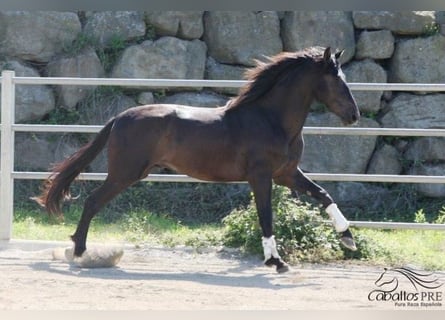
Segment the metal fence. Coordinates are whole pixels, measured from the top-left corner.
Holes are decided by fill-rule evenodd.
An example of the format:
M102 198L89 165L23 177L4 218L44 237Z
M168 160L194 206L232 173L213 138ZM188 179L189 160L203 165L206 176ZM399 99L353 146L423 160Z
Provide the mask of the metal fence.
M243 85L247 81L235 80L188 80L89 78L39 77L16 77L14 71L3 71L1 78L1 125L0 208L0 240L10 240L12 232L13 206L14 191L13 187L15 179L45 179L49 176L50 172L20 172L14 170L14 140L15 132L50 132L97 133L103 126L67 125L46 125L16 124L14 119L15 109L15 85L76 85L97 86L101 85L116 86L128 86L164 88L173 87L201 87L205 88L218 87L226 87L237 88ZM402 136L445 136L445 129L372 128L345 127L304 127L303 134L330 135ZM398 183L445 183L445 176L397 175L308 173L309 177L314 180L323 181L387 182ZM376 91L414 91L445 92L445 84L356 83L349 83L351 90ZM445 230L445 224L427 224L411 223L350 221L351 225L358 227L400 229L398 228L441 230ZM205 182L183 175L163 175L151 174L143 181L178 182ZM105 180L106 173L82 173L78 178L82 180Z

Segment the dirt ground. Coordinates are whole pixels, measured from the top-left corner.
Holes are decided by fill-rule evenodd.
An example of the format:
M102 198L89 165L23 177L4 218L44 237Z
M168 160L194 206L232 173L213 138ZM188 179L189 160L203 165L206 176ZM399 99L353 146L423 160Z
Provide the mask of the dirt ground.
M64 261L52 259L53 248L69 246L69 243L23 241L0 242L0 310L273 310L326 310L401 309L392 302L368 301L368 293L375 288L374 282L383 271L383 267L365 266L356 264L332 265L307 264L292 266L291 271L285 274L277 274L274 269L263 266L260 259L243 257L236 252L223 249L212 248L200 253L188 248L167 248L157 247L137 248L125 246L123 256L117 267L109 268L83 269ZM410 310L423 309L445 310L445 300L440 307L416 308L401 308ZM445 272L436 272L437 276L445 279Z

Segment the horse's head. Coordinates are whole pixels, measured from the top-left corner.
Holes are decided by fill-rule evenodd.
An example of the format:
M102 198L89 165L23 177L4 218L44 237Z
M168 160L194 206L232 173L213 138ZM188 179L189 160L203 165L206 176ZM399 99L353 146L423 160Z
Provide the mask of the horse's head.
M375 282L375 285L378 287L384 287L388 285L398 284L398 281L396 277L390 273L388 269L384 267L384 271Z
M352 124L358 121L360 117L360 113L352 94L346 83L345 78L340 66L339 59L343 52L341 51L331 55L331 50L328 46L324 52L322 61L320 61L322 73L315 88L315 98L319 101L327 106L329 110L341 118L344 124Z

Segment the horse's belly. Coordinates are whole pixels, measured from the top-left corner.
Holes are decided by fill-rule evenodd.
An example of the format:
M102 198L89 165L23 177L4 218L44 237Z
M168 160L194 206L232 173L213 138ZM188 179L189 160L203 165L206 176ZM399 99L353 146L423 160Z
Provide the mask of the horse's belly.
M214 152L210 152L205 150L195 151L188 150L187 152L176 152L174 156L164 161L163 165L172 169L179 173L187 175L201 180L210 181L219 181L223 182L232 181L241 181L245 180L244 161L235 155L222 152L224 151Z

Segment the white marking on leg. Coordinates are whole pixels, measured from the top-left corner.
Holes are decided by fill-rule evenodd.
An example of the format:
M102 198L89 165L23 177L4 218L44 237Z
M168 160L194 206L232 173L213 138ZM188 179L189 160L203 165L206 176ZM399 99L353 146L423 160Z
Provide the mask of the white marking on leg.
M336 203L332 203L325 209L329 216L332 220L334 226L337 232L342 232L348 229L349 227L349 223L338 208Z
M264 237L262 237L263 252L264 252L265 260L266 261L272 257L280 259L276 246L276 244L274 236L272 236L268 238Z

